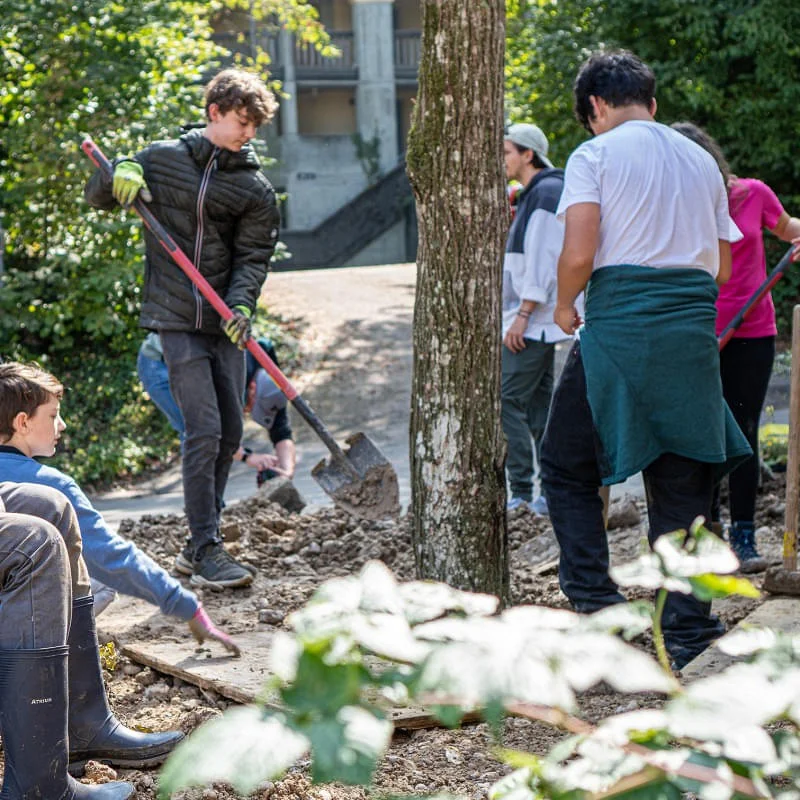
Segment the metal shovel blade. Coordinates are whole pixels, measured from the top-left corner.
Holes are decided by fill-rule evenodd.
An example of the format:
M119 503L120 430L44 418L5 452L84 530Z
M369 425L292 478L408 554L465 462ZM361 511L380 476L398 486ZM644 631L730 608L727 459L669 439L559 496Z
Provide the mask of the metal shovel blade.
M353 516L370 520L377 520L398 516L400 511L398 479L394 468L374 443L362 433L355 433L345 440L349 447L343 451L344 461L335 458L323 459L311 471L312 476L335 503Z

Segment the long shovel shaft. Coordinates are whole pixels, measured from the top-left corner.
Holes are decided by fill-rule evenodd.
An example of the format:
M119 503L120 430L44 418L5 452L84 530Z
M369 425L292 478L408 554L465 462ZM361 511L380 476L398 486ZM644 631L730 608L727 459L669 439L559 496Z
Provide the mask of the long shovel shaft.
M346 458L345 454L325 425L260 345L251 337L247 343L247 348L258 362L266 371L304 419L314 430L338 462L345 465L352 474L359 475ZM137 197L133 204L134 209L146 226L222 318L226 321L232 317L233 313L176 242L164 226L160 223L141 199ZM109 176L113 176L113 166L101 150L90 137L86 137L81 144L82 149L92 162Z
M722 331L718 338L718 345L720 351L725 347L752 309L774 286L782 277L791 262L791 256L795 249L793 244L785 253L778 264L756 290L743 307Z

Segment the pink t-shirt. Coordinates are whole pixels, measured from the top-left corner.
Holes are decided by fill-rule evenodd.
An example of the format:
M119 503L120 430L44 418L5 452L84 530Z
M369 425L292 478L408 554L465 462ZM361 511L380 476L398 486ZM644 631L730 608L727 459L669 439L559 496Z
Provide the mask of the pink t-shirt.
M774 228L784 210L774 192L764 183L755 179L737 179L731 187L729 194L729 207L731 216L743 234L743 239L731 244L732 260L732 274L730 280L720 288L717 303L718 312L716 324L717 336L721 332L746 303L766 277L766 264L763 237L763 228ZM753 307L735 333L736 337L763 337L777 334L773 300L769 293Z

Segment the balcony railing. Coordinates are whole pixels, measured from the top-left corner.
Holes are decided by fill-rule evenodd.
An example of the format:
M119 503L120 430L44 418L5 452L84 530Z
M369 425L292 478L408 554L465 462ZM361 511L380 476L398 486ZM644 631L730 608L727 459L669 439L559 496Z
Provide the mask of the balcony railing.
M322 56L312 45L300 42L295 42L295 66L298 77L307 72L324 72L337 73L354 71L356 67L354 48L354 36L352 31L329 31L331 42L341 53L337 56Z
M323 56L311 45L295 41L294 46L295 75L298 80L358 79L358 68L355 52L354 35L352 31L329 31L331 42L341 53L337 56ZM395 74L398 79L416 79L420 57L420 32L415 30L401 30L394 33L394 62ZM279 34L272 28L260 27L256 33L256 42L259 48L270 55L272 75L279 79L284 79L284 70L281 56ZM215 40L232 51L250 54L249 34L241 35L226 33L215 35Z
M394 60L396 77L412 77L416 78L421 54L421 33L416 30L397 30L394 35Z

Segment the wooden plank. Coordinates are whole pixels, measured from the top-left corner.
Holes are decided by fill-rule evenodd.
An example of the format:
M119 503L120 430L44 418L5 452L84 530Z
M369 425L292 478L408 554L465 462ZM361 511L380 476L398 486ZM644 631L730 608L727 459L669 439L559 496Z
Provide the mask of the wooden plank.
M257 631L236 636L236 641L242 649L242 657L236 658L220 654L204 645L189 653L185 643L163 640L123 644L121 649L123 654L134 661L207 690L212 690L223 696L240 703L253 703L263 692L264 687L271 675L267 667L273 633L264 631ZM411 729L433 727L440 725L430 712L418 705L387 710L388 715L397 729Z
M100 641L114 640L123 654L132 661L172 676L240 703L252 703L259 697L271 675L268 669L270 648L274 632L266 629L235 635L234 639L242 650L242 657L234 658L227 654L219 644L207 642L199 646L189 634L186 625L164 616L153 606L134 598L124 597L111 604L97 620ZM440 726L431 712L419 706L410 706L386 711L397 729L414 729ZM146 642L137 638L135 629L143 624L150 628ZM464 721L478 720L478 715L469 715Z
M777 596L769 599L757 607L737 625L771 629L793 635L800 633L800 597ZM724 653L713 645L700 654L681 670L684 679L693 680L719 673L737 661L737 659Z

